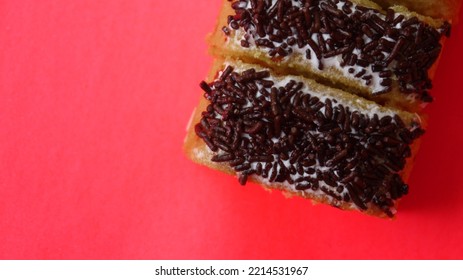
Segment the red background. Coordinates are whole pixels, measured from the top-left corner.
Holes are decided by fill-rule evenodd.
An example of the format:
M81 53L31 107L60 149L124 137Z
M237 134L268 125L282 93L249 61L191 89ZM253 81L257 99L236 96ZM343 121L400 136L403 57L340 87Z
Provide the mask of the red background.
M411 180L411 193L402 200L397 221L382 220L321 205L316 206L300 198L286 199L278 192L269 193L255 185L239 186L236 179L191 163L181 152L187 121L201 94L198 84L206 75L212 61L203 38L213 29L221 1L200 0L144 1L140 0L82 1L23 1L3 0L0 4L0 258L82 259L267 259L419 258L463 258L463 152L462 67L463 25L456 26L443 54L432 92L437 99L429 108L430 121Z

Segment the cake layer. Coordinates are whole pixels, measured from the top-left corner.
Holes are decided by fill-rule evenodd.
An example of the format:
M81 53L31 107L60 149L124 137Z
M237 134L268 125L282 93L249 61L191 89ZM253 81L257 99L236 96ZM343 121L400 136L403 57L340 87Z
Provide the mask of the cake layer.
M224 1L223 8L217 27L211 38L211 51L216 56L230 56L254 63L259 63L282 73L300 74L331 86L357 93L368 99L384 104L412 111L419 111L422 104L433 100L428 91L432 86L431 79L433 68L440 54L442 36L450 34L448 23L418 15L398 6L383 12L380 7L370 1L320 0L273 0L269 1L257 0Z
M451 21L457 20L458 13L461 6L462 0L374 0L383 7L389 7L395 5L399 5L407 7L410 10L415 11L421 14L435 18L439 18Z
M217 62L210 73L209 83L201 82L205 95L193 116L185 144L185 149L190 158L197 162L228 173L237 175L242 185L249 179L271 189L280 189L286 192L345 209L355 209L377 216L394 216L398 200L409 191L406 182L411 166L411 159L417 147L416 139L424 133L420 119L417 115L381 106L349 93L321 85L312 80L294 76L279 76L259 66L246 64L236 61L228 61L224 63Z

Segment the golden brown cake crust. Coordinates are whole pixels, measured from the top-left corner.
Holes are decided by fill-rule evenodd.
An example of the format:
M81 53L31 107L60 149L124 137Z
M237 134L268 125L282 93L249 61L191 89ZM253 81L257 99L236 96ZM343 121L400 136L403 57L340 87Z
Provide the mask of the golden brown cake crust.
M387 7L395 5L399 5L404 6L411 10L430 17L442 19L455 22L457 19L462 2L462 0L374 0L383 7Z

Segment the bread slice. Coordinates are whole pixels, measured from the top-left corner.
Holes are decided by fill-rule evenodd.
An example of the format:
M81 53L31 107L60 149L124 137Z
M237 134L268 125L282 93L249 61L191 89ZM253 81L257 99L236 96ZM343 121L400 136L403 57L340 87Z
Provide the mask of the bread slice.
M238 58L247 62L260 64L280 73L287 73L304 76L334 87L353 92L380 104L417 112L432 99L428 91L432 86L431 81L440 52L444 35L448 35L449 27L448 23L411 12L399 5L385 11L374 3L366 0L340 1L323 0L310 2L315 4L309 7L302 1L292 1L272 0L270 5L255 6L251 3L263 3L267 1L248 1L232 2L224 0L222 10L215 30L209 39L212 54L216 57L229 57Z
M385 8L397 5L405 6L410 10L415 11L423 15L435 18L438 18L454 22L456 21L461 6L462 0L375 0L378 4Z
M238 176L240 183L245 184L248 179L268 189L275 189L347 210L357 210L379 217L392 217L396 214L397 201L409 191L406 182L411 170L413 157L418 147L418 138L423 132L424 122L415 114L384 107L344 91L324 86L306 78L295 76L281 76L260 66L248 64L236 60L216 61L208 77L208 81L201 84L207 98L202 98L192 115L184 145L185 152L190 159L205 166Z

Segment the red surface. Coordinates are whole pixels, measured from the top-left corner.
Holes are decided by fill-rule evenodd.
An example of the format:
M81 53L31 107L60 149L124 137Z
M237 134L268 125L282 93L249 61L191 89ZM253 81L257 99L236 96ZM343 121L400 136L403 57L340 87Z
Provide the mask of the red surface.
M53 259L192 259L266 259L419 258L463 258L463 161L462 65L463 25L456 26L444 52L434 84L435 103L429 108L430 122L411 180L411 193L403 199L397 221L382 220L321 205L315 206L302 198L286 199L278 192L269 193L255 185L239 186L236 179L192 163L182 154L182 144L188 119L200 96L199 81L205 77L212 60L203 39L213 28L220 4L219 0L181 1L92 1L24 1L2 0L0 6L0 258Z

